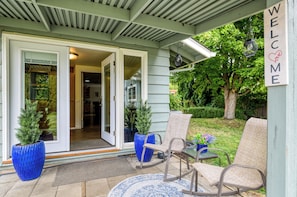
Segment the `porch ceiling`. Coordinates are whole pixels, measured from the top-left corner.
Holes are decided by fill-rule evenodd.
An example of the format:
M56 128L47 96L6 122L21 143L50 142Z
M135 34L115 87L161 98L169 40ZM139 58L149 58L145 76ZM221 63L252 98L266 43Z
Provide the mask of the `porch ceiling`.
M0 24L2 30L18 28L35 32L47 32L60 35L78 37L133 44L144 46L160 48L167 47L184 39L198 34L232 21L238 20L242 18L260 11L266 8L266 0L1 0L0 5Z

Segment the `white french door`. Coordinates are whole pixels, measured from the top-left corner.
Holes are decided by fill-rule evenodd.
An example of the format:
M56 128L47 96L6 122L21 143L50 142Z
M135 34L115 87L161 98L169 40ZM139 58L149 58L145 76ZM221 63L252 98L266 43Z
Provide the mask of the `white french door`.
M102 72L102 104L101 125L101 137L112 145L115 145L115 64L114 66L115 59L114 54L111 54L111 55L104 60L103 60L101 64Z
M47 153L54 152L69 151L69 134L70 130L69 121L69 62L68 57L69 51L68 47L56 46L48 44L11 40L10 43L10 50L9 85L9 101L8 108L10 112L9 115L8 126L10 133L10 145L18 143L18 141L15 136L16 128L18 128L18 117L20 113L20 109L24 107L25 99L28 99L32 101L38 101L38 110L43 113L43 117L40 123L40 127L43 131L41 139L45 141L46 151Z

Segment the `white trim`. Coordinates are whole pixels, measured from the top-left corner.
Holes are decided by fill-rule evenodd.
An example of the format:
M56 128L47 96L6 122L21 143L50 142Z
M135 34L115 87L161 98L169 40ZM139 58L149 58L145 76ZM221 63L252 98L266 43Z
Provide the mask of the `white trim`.
M121 76L117 76L119 87L123 86L124 82L124 56L126 55L140 57L142 62L141 63L141 94L142 92L141 99L144 101L148 99L148 52L144 51L135 50L129 49L125 49L121 48L120 51L120 58L121 62L120 69L122 69L122 73ZM133 148L135 143L131 142L125 143L123 139L124 139L124 110L124 103L122 100L121 102L117 99L119 103L117 103L117 106L119 106L119 111L121 112L120 117L117 117L119 121L117 121L118 127L118 132L120 132L120 138L122 142L122 148L125 149ZM124 90L123 88L119 88L120 90L119 94L120 98L124 98Z
M193 39L191 38L187 38L189 39L182 40L182 42L193 49L207 58L210 58L216 56L216 53L211 51Z
M3 66L5 65L9 65L9 38L4 34L3 33L2 40L2 138L3 142L2 147L2 160L7 160L9 157L9 145L8 147L9 141L8 128L9 112L8 108L9 104L9 98L8 100L9 90L8 86L9 76L7 66Z

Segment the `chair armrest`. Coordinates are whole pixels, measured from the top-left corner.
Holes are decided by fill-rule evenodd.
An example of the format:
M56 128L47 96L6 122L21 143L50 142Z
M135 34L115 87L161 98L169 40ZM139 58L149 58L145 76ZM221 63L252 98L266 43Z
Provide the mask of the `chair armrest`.
M221 187L223 184L224 177L225 175L228 171L229 170L232 168L236 167L241 168L243 168L255 170L260 174L263 182L263 185L265 188L266 184L266 177L264 173L265 172L263 172L259 169L252 166L243 165L239 164L232 164L228 166L223 169L222 173L221 173L219 186Z
M213 150L224 153L225 157L226 156L229 166L231 163L231 161L229 155L225 150L217 148L203 147L205 148L202 148L198 151L197 152L195 161L198 162L200 160L199 155L200 155L202 151L207 149L209 150Z
M184 146L183 147L182 149L186 148L186 141L182 138L178 138L174 137L176 138L172 138L169 145L168 152L171 152L173 142L177 140L178 140L182 141Z
M162 139L160 134L155 132L151 132L147 134L144 141L144 144L147 143L148 137L154 135L158 136L160 143L161 145L162 143Z

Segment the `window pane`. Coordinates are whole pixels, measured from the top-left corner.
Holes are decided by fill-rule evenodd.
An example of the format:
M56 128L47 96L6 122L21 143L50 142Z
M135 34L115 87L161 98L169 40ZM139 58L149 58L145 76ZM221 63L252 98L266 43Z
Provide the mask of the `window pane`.
M34 101L38 101L38 111L42 112L43 116L39 124L40 128L43 132L39 139L46 141L53 140L57 140L57 63L57 55L55 54L35 52L23 52L25 71L25 98Z
M141 69L141 57L131 56L125 55L124 58L124 85L125 101L124 106L125 108L124 115L125 128L124 133L124 142L133 142L134 140L134 135L136 131L135 124L136 113L136 109L141 100L141 74L142 76Z

